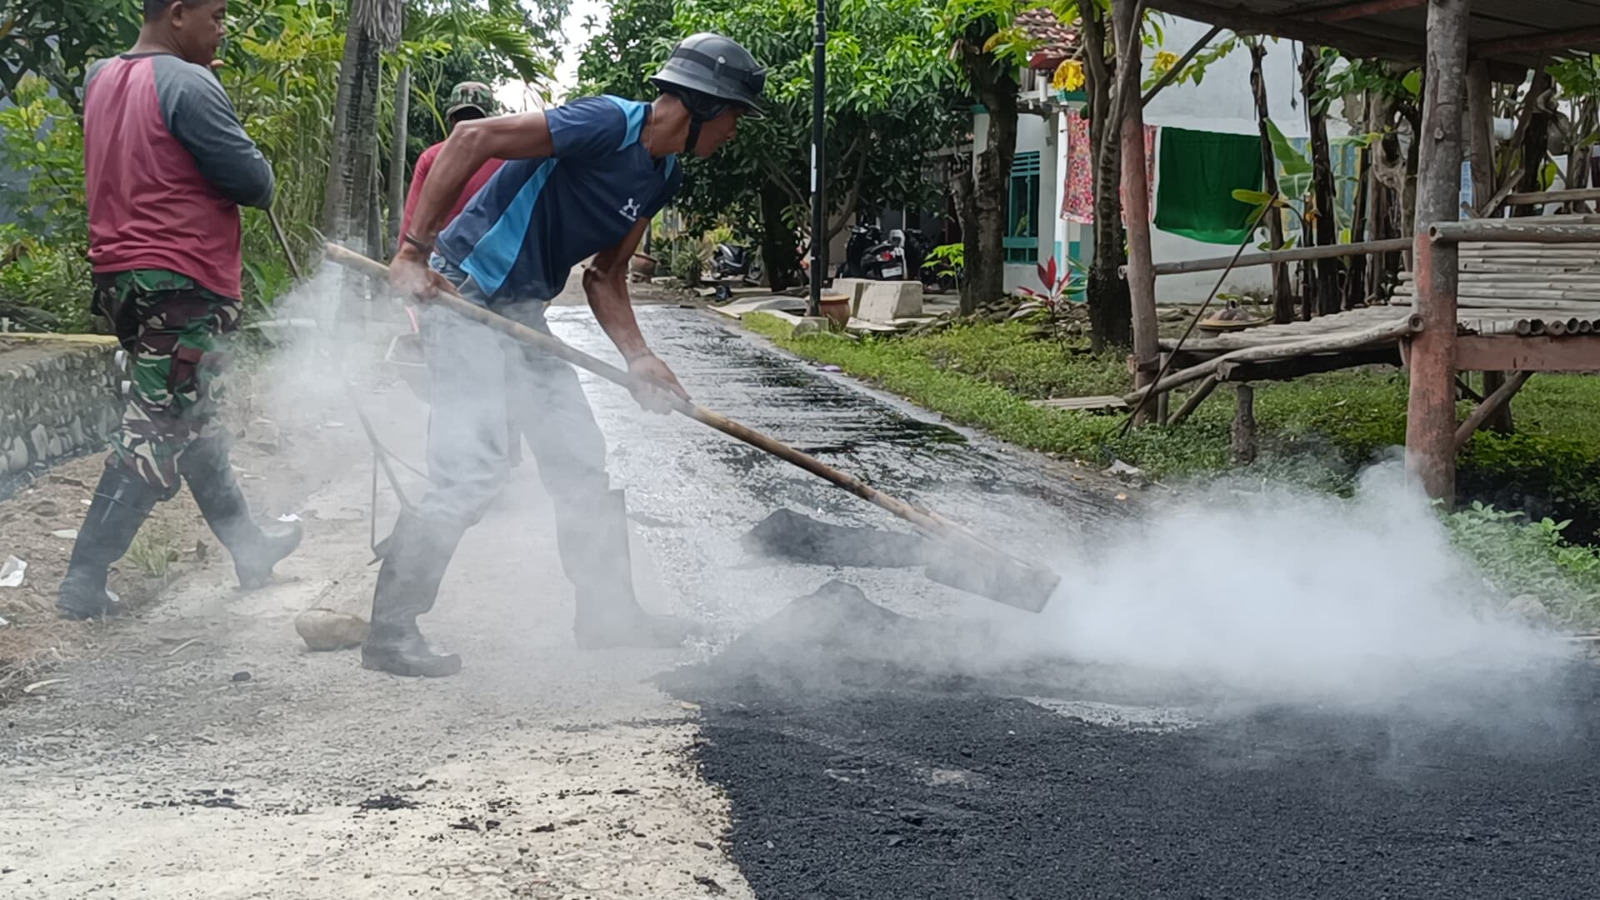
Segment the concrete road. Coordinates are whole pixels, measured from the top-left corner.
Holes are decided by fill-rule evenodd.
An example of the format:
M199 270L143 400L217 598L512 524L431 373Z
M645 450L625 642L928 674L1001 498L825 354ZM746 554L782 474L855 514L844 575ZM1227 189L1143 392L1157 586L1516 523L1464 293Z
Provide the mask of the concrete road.
M1049 655L993 652L1058 626L926 581L913 569L840 569L751 558L738 539L779 504L838 522L896 528L884 515L786 465L677 418L641 417L622 390L586 381L635 517L635 569L646 603L708 622L708 639L683 651L579 653L570 641L571 591L558 572L548 506L529 462L516 472L503 501L462 545L427 631L467 661L457 679L410 682L360 670L354 653L305 653L291 629L293 616L310 605L360 609L370 596L369 463L354 431L342 457L304 460L343 474L302 504L309 540L267 591L238 596L220 564L189 578L154 612L105 629L103 651L0 713L0 895L8 897L863 897L1588 897L1597 872L1594 682L1586 665L1527 666L1494 682L1516 690L1432 692L1431 702L1361 710L1280 697L1269 703L1171 670L1149 678ZM699 401L995 536L1019 554L1054 559L1119 528L1123 505L1099 478L964 434L726 331L697 312L659 306L640 310L646 331ZM898 614L866 641L839 640L841 629L781 634L804 658L717 655L740 635L836 577ZM419 460L423 405L394 390L371 401L379 426L401 456ZM607 343L581 309L554 313L557 334L598 353ZM337 398L298 415L354 421ZM395 507L383 496L380 531Z

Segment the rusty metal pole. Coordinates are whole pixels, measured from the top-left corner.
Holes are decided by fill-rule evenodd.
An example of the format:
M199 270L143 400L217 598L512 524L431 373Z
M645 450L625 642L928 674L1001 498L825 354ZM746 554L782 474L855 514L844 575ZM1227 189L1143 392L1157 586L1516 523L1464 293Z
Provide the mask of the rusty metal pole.
M1417 196L1415 262L1417 311L1423 321L1423 331L1411 341L1406 463L1408 472L1419 481L1429 497L1451 504L1455 495L1456 347L1458 248L1454 243L1430 240L1429 229L1435 223L1459 221L1459 203L1470 0L1430 0L1428 7L1428 45Z

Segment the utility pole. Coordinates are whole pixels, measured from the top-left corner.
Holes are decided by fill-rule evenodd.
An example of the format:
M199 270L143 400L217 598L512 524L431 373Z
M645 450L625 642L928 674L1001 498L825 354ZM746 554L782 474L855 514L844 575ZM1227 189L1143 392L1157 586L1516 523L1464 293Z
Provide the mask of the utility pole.
M824 187L825 164L824 143L826 133L825 120L826 54L826 0L816 0L816 28L814 52L814 110L812 161L812 227L811 231L812 257L808 315L814 317L821 315L820 305L823 280L826 276L827 252L825 232L826 218Z

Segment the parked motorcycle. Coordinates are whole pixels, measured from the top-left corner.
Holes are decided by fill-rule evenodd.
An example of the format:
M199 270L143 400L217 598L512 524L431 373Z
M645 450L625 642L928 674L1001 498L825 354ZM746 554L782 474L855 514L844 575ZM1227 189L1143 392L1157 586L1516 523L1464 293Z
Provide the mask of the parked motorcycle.
M714 278L721 279L740 277L750 284L759 284L761 279L761 269L758 254L743 246L724 242L716 245L713 252L712 273Z
M850 227L850 237L845 249L845 259L839 264L838 277L867 278L865 264L869 250L882 242L882 235L877 225L855 225Z
M904 280L914 277L907 251L907 241L905 232L899 228L890 231L889 238L867 248L864 253L860 264L863 277L874 280Z

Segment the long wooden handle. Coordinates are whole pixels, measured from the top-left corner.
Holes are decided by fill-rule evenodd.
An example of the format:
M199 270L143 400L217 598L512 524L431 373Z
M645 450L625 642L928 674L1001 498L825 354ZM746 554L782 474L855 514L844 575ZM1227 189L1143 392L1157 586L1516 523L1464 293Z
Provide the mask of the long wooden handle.
M942 516L893 497L786 444L682 398L657 381L640 377L580 351L553 336L529 327L470 302L453 290L428 300L445 306L461 315L619 385L631 389L648 385L670 396L673 410L788 462L862 498L932 534L961 540L1010 559L1008 555ZM389 267L331 242L326 247L328 259L378 279L386 279Z

